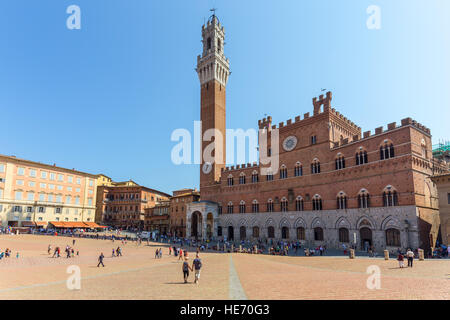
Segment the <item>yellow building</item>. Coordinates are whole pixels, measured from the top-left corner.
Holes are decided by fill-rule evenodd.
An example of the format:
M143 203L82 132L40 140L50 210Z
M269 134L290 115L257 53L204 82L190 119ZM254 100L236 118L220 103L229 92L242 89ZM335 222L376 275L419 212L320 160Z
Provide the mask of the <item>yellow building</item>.
M46 226L49 221L58 222L90 222L94 222L97 188L97 176L92 174L27 160L17 158L13 156L0 155L0 225L4 227L9 226L13 227L32 226Z

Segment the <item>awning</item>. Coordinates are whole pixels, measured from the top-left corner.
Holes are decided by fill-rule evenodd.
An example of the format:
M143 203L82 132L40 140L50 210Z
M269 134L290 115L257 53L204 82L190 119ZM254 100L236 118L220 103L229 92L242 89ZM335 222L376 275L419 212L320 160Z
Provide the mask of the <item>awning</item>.
M43 227L47 225L47 222L42 221L39 221L35 222L36 226L39 227Z
M23 227L35 227L35 223L31 221L23 221L22 224Z
M94 229L95 228L100 228L102 227L97 224L98 223L92 222L85 222L84 221L85 227Z
M64 222L51 221L48 223L52 225L56 228L66 228L65 224L64 223Z

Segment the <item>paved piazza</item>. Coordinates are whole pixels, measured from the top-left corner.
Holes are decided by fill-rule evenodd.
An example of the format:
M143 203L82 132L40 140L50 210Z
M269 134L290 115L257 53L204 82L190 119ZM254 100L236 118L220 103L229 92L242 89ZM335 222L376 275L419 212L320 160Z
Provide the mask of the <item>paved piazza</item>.
M68 259L64 257L65 246L72 243L72 238L45 236L21 235L0 235L0 249L10 248L13 255L9 258L0 260L0 299L450 299L450 259L440 260L415 261L414 268L399 269L396 260L385 261L380 258L359 258L352 260L345 257L293 257L241 254L201 253L203 265L200 285L192 285L193 275L189 276L191 283L183 284L181 264L174 256L168 256L167 244L163 246L163 259L154 259L155 249L161 245L153 243L149 247L144 241L140 247L130 242L123 246L123 257L111 258L111 250L119 245L118 240L113 244L110 240L76 239L75 250L80 250L80 256ZM66 281L69 276L66 272L69 265L78 265L81 269L81 290L67 290ZM366 282L369 276L366 271L369 265L378 265L381 271L381 288L373 290L367 289ZM47 253L48 244L61 247L62 258L50 258ZM105 256L105 268L97 268L97 257L102 250ZM19 260L15 257L18 250L20 254ZM191 251L190 256L191 263L194 255Z

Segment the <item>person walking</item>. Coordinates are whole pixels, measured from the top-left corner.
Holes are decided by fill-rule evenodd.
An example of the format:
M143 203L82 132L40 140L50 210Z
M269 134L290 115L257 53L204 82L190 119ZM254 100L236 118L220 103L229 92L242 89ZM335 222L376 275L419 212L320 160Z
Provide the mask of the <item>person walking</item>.
M48 255L50 255L52 247L51 248L51 244L49 244L48 247Z
M198 284L199 279L200 277L200 273L202 265L201 259L200 259L198 254L197 253L195 260L194 258L193 263L191 267L191 270L195 269L195 278L194 283ZM186 258L187 260L187 257Z
M183 263L182 268L184 280L184 283L187 283L188 281L189 274L189 270L193 271L192 270L192 269L189 265L188 261L188 257L186 257L184 262Z
M112 257L115 257L115 250L113 247L112 252Z
M97 267L101 266L99 265L101 264L104 268L105 266L103 262L104 256L102 252L98 258L99 263L98 263Z
M414 254L409 247L408 250L406 254L406 255L408 262L408 267L413 267L413 264Z
M183 251L180 247L179 252L179 259L177 260L182 260L183 258Z
M399 268L404 268L404 257L401 252L398 255L397 259L399 263Z

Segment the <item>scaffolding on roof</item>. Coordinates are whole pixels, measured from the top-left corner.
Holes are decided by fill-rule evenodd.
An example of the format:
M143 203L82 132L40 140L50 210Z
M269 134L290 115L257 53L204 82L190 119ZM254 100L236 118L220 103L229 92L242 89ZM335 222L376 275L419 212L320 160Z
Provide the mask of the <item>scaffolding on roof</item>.
M432 146L432 153L434 158L441 159L441 160L450 159L450 141L445 141L441 142L441 140L439 143Z

